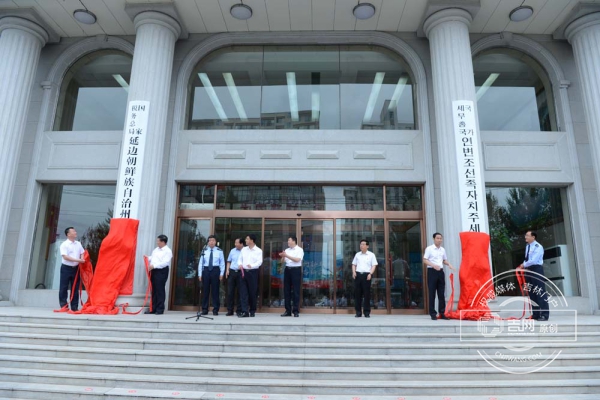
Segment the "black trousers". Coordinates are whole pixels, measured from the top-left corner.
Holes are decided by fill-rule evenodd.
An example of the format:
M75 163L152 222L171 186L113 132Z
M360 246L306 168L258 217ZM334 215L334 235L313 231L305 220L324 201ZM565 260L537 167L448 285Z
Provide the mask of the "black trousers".
M435 309L435 305L436 293L438 300L438 308L439 314L444 315L446 306L445 301L445 274L443 269L437 271L433 268L427 268L427 282L428 288L429 310L429 314L432 316L437 316L437 313Z
M285 267L284 274L284 287L285 309L287 313L299 313L300 294L301 278L302 278L301 271L302 267ZM292 308L292 295L293 297L293 311Z
M258 275L259 269L251 269L249 270L244 270L244 276L241 280L240 293L242 309L244 313L248 312L251 314L255 313L257 308L258 281L259 273Z
M363 310L365 315L370 315L370 301L371 297L370 293L371 287L371 280L367 280L368 274L370 273L363 273L357 272L355 282L355 309L357 315L362 315Z
M151 270L151 276L150 276L152 287L152 311L158 313L164 313L165 309L165 297L166 283L168 279L169 273L169 266L164 268Z
M73 283L77 274L79 266L73 267L68 265L62 264L60 271L59 301L59 303L61 308L68 304L68 290L73 290ZM77 277L77 282L75 283L75 287L72 299L70 305L72 311L78 310L79 297L80 279L81 278Z
M204 267L202 274L202 308L203 312L208 312L209 304L209 297L211 291L212 293L212 299L213 311L218 312L220 307L220 301L219 296L220 294L219 289L220 279L219 281L220 273L220 268L215 266L210 272L207 267Z
M229 273L229 277L227 279L227 308L228 312L233 312L234 308L234 302L236 306L236 313L241 313L242 311L241 303L240 299L241 287L241 272L238 270L234 270L230 269ZM236 294L236 288L238 293Z
M531 284L531 289L529 292L532 308L532 317L538 319L536 318L542 317L549 318L549 307L548 302L543 298L546 291L544 278L543 265L532 265L524 269L524 275L526 283ZM537 285L542 290L538 293L535 289Z

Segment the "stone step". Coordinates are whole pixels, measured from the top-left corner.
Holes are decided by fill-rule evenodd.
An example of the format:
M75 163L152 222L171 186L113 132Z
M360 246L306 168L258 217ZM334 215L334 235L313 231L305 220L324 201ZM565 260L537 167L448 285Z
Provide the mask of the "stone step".
M235 331L240 330L251 331L347 333L350 329L355 333L395 333L426 332L435 327L436 332L443 333L459 333L461 329L465 332L477 332L477 321L471 321L445 320L431 321L428 316L410 316L411 320L406 320L407 316L374 315L369 319L357 319L347 315L332 315L325 319L314 320L314 315L304 318L282 318L273 314L257 314L256 318L240 319L236 317L226 317L220 315L213 320L185 320L184 316L188 314L182 312L168 313L160 316L150 315L137 315L133 316L125 315L105 316L89 315L53 314L49 312L41 316L26 316L0 315L0 322L33 323L51 325L74 325L131 328L136 328L210 331L214 330ZM592 319L578 320L576 324L567 320L552 320L548 322L558 324L561 332L598 332L600 328L600 322Z
M446 355L441 352L428 355L423 354L373 355L290 354L266 353L228 353L193 351L179 352L175 351L77 347L0 343L0 354L7 355L18 355L44 357L62 357L83 360L107 360L153 362L160 358L161 362L184 364L264 365L264 360L269 360L269 364L274 366L337 367L343 367L349 365L359 365L363 368L368 367L407 367L414 368L435 366L440 368L457 367L484 367L488 365L479 354L474 351L463 354ZM587 354L583 347L580 354L573 354L561 352L553 362L552 366L595 366L600 365L600 354ZM523 366L537 364L537 361L523 363Z
M257 353L320 354L378 354L435 354L442 351L446 354L462 354L466 351L481 349L488 351L502 350L507 345L515 346L515 341L493 342L405 342L366 342L354 343L350 346L345 342L317 343L291 343L279 341L270 343L256 343L249 341L222 341L216 340L200 342L193 340L182 340L88 336L73 336L10 332L0 332L0 343L15 343L41 345L111 348L187 351L201 347L203 351L229 353L246 353L250 351ZM568 353L579 353L583 347L587 354L600 354L600 342L552 342L526 343L534 346L541 351L546 351L550 349L558 349Z
M149 338L177 340L193 340L201 342L213 340L217 338L224 341L275 342L273 341L318 343L327 342L364 342L373 338L373 333L356 333L349 331L340 333L324 332L283 332L271 331L223 330L203 331L167 329L161 328L154 329L148 328L114 327L110 328L97 326L73 325L56 325L25 323L0 322L0 332L35 332L39 334L57 334L72 336L88 336ZM430 331L412 332L377 333L377 339L384 341L454 341L458 339L469 340L487 340L479 333L458 333L454 332L434 333ZM576 337L573 333L566 332L542 333L538 331L530 336L536 337L546 341L555 339L562 340ZM600 332L578 332L576 336L577 340L589 342L600 341Z
M305 380L406 381L416 380L428 374L443 375L445 379L457 381L478 379L493 380L520 379L513 374L506 373L490 366L442 368L435 366L417 368L413 367L371 367L364 369L353 367L322 367L254 365L200 364L190 364L168 363L163 361L153 362L103 360L86 360L62 358L0 355L0 368L20 370L24 373L31 369L63 371L79 371L121 374L126 375L130 374L148 376L211 378L237 379L251 376L258 379L287 380L300 379ZM527 379L592 379L600 376L600 366L556 366L552 364L536 372L527 375ZM528 372L529 368L519 370Z
M417 395L406 397L400 393L394 396L385 396L363 395L358 396L346 395L307 395L244 393L218 392L198 392L163 390L145 390L126 388L92 387L80 386L36 384L32 383L20 384L9 382L0 382L0 394L9 397L0 397L0 400L51 399L117 400L130 399L142 399L146 400L163 399L188 399L211 400L223 399L232 400L351 400L440 400L444 398L454 400L523 400L523 395L478 395L424 396ZM565 400L565 395L545 394L543 395L528 395L527 400ZM597 394L569 394L568 400L598 400Z
M448 393L467 395L474 395L487 392L497 395L507 394L522 395L533 393L538 395L547 394L600 394L600 379L556 379L552 380L526 379L520 380L510 379L498 380L476 379L465 381L456 381L441 379L431 380L425 376L423 380L389 381L324 380L320 379L309 380L293 379L280 380L274 379L247 378L193 377L174 377L157 375L149 376L144 375L70 371L61 371L30 369L26 371L10 368L0 368L0 378L4 382L50 384L97 387L130 387L149 390L199 391L249 393L265 393L319 395L396 395L401 392L403 396L415 395L444 396Z

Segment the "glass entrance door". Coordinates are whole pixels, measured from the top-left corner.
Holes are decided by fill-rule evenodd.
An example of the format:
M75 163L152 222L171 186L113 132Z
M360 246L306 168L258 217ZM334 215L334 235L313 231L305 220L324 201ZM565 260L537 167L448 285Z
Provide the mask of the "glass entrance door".
M264 224L264 239L262 248L263 252L263 263L261 267L261 292L260 301L263 308L284 308L283 273L284 265L278 255L288 247L287 241L290 236L296 236L297 226L297 219L291 219L284 220L274 219L265 219Z
M301 220L301 233L300 244L304 251L302 287L301 300L302 308L306 308L326 310L335 310L335 294L334 277L335 273L334 262L334 225L333 220Z
M175 266L172 276L173 309L185 309L186 306L193 308L198 306L199 296L199 284L197 276L197 271L200 253L210 234L211 219L179 219L178 224L176 248L173 264Z
M390 271L391 301L392 309L409 309L422 311L425 305L424 300L423 273L424 269L423 260L422 234L420 221L388 221L389 243L389 250L387 260Z

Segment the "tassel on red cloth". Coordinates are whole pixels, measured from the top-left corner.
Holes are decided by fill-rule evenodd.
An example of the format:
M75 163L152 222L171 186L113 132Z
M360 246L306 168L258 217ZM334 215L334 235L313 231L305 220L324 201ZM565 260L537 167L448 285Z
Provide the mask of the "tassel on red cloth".
M109 233L106 238L102 241L92 287L88 291L88 300L79 313L84 314L118 314L119 308L114 306L119 294L132 294L135 259L139 221L134 219L111 219Z

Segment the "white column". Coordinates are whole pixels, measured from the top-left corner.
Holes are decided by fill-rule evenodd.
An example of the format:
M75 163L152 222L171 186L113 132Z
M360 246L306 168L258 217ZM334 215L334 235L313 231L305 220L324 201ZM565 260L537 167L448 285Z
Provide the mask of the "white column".
M591 149L591 155L594 171L596 187L600 197L600 11L582 17L572 22L565 30L565 36L572 45L575 57L575 61L580 77L580 85L583 97L583 103L587 122Z
M13 17L0 18L0 169L2 173L3 188L0 192L0 244L0 260L2 260L11 205L26 119L32 87L35 76L42 47L47 43L48 35L44 29L35 23L23 18ZM3 268L12 268L12 264Z
M137 15L134 20L136 31L136 37L128 101L140 100L149 101L149 117L144 156L141 187L144 194L139 207L139 224L133 298L121 299L117 303L125 300L134 305L140 305L147 286L147 280L142 255L149 254L155 246L157 236L162 233L157 230L160 188L169 98L175 43L179 36L181 28L176 20L164 14L152 11L146 11Z
M451 263L458 265L460 261L461 251L459 233L463 230L461 220L457 161L452 108L452 101L461 100L473 101L476 110L476 97L471 50L469 36L469 28L472 18L468 11L456 8L440 10L428 17L424 24L424 30L429 40L432 66L433 87L440 180L444 245ZM480 211L484 216L481 225L481 232L489 232L486 209ZM475 111L477 132L480 132L477 114ZM479 194L485 196L485 188L480 188ZM483 178L483 168L480 164L479 173ZM485 197L483 203L485 209Z

